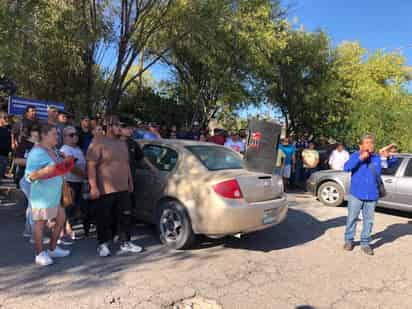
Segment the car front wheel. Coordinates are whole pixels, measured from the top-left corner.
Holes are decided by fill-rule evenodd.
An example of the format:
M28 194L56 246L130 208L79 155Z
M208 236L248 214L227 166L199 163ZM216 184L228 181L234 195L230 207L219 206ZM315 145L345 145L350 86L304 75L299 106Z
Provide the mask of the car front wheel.
M344 193L340 185L335 182L326 182L319 187L318 192L318 197L321 202L326 206L335 207L339 206L343 203L344 199Z
M174 249L184 249L190 247L193 243L195 239L195 235L193 232L190 219L185 208L179 203L175 201L166 201L159 208L157 222L158 230L161 242L167 246Z

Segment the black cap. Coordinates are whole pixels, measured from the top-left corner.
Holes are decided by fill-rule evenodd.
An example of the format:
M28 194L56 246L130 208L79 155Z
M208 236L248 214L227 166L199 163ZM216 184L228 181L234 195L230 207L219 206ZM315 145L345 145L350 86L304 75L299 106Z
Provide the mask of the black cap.
M131 127L135 126L134 120L129 117L120 117L120 122L123 127Z

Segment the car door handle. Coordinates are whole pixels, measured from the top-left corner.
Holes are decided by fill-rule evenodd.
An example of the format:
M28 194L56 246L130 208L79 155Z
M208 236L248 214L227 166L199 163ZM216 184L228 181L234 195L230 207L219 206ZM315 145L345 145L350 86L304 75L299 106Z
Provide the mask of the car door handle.
M393 180L392 179L389 179L385 180L385 183L393 183Z

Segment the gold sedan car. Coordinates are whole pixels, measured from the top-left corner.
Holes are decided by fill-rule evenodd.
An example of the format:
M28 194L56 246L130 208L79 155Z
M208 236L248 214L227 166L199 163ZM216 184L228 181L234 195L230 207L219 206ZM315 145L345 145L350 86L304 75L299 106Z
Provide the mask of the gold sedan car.
M244 234L268 228L281 222L286 216L288 208L283 188L282 180L279 176L253 172L244 169L241 155L225 147L209 143L175 140L158 140L154 141L140 141L145 157L157 169L149 168L148 164L143 161L136 171L135 198L138 218L157 225L161 241L168 246L177 249L187 248L193 243L195 236L200 234L215 238L229 235Z

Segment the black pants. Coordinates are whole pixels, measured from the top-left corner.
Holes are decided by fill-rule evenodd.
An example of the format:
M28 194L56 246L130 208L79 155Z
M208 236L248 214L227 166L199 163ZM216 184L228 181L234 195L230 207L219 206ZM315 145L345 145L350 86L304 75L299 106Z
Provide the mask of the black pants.
M122 192L117 192L101 196L96 202L97 235L99 245L100 244L105 243L113 239L117 233L121 242L130 241L131 237L132 220L131 211L131 204L130 193L126 191Z
M84 202L81 193L81 188L82 184L77 182L68 182L69 187L70 186L74 193L74 204L69 207L65 208L66 216L69 222L72 226L76 223L76 220L81 210L82 204Z

